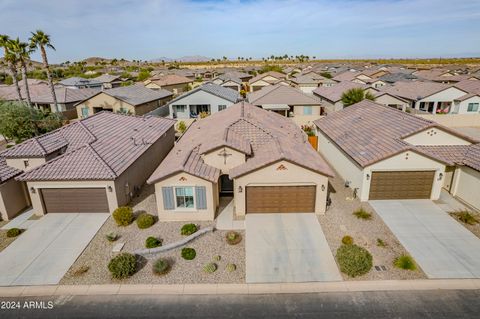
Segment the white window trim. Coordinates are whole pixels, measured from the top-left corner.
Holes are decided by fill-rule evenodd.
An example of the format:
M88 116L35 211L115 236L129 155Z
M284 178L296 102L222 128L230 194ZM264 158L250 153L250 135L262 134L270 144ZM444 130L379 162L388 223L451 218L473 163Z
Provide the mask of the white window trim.
M196 208L195 190L195 186L186 185L184 186L173 186L174 208L175 206L174 210L177 211L194 211L198 210ZM193 192L193 206L192 208L182 207L178 207L177 204L177 200L176 189L178 188L192 188Z
M472 102L473 103L468 103L467 106L467 112L477 113L480 109L480 103ZM477 109L475 110L473 110L475 104L477 104ZM472 105L472 110L469 111L469 106Z

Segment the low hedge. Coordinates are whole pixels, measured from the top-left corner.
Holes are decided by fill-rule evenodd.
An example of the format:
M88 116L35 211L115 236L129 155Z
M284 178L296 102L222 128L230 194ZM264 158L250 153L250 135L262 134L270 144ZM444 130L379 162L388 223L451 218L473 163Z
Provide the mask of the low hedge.
M169 262L165 259L163 258L159 258L161 259L156 260L152 267L152 270L154 274L159 275L163 275L167 274L170 270L170 266Z
M369 272L372 267L372 255L365 249L354 244L349 245L343 245L338 248L336 256L341 271L351 277L355 277L360 276Z
M138 228L143 229L145 229L150 227L155 223L155 219L153 215L147 213L144 213L140 214L136 220L136 221Z
M155 248L161 246L162 242L158 239L152 236L151 236L147 238L145 242L145 247L151 249L151 248Z
M192 234L196 232L198 229L196 225L192 223L188 224L186 224L182 226L181 230L181 234L187 236Z
M118 226L127 226L132 223L134 217L133 216L133 212L132 208L127 206L122 206L124 207L119 207L114 211L112 215Z
M196 257L196 253L195 249L191 248L183 248L181 251L181 256L186 260L192 260Z
M22 230L18 228L12 228L8 230L6 235L10 238L19 236L22 232Z
M136 259L135 255L128 253L121 253L110 260L109 265L108 263L108 268L113 278L120 279L127 278L133 275L136 271Z

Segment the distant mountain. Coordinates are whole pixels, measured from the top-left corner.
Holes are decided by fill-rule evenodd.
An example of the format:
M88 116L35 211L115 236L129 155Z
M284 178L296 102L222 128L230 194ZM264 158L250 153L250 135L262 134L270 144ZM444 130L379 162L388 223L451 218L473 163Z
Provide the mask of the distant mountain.
M150 62L163 62L161 61L170 62L176 61L181 62L204 62L209 61L212 59L211 58L204 56L196 55L192 55L194 56L185 56L178 58L174 58L162 57L150 60Z

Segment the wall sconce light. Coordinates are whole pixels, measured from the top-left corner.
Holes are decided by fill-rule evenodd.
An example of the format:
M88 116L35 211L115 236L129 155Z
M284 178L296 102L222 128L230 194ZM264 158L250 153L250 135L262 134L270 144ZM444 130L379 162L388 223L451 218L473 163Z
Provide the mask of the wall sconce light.
M321 187L322 192L325 191L325 185L322 184Z
M34 187L30 187L30 191L33 195L34 194L36 193L36 189Z
M107 188L109 192L112 192L113 190L111 186L108 186Z
M366 176L366 180L369 180L370 178L370 174L367 174Z
M243 190L242 186L239 186L238 189L238 193L242 193L243 191Z
M442 180L443 176L443 173L439 173L438 180L438 181Z

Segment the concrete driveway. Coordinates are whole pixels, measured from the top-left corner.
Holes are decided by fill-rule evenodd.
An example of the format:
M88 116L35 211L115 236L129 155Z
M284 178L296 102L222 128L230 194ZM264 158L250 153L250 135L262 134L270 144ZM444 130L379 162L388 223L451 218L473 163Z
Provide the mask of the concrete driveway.
M4 250L0 254L0 286L57 284L88 244L109 216L107 213L92 214L84 213L75 214L69 213L67 214L47 214L33 225Z
M317 218L314 214L301 214L292 213L288 214L247 214L246 219L246 283L287 282L338 281L342 279L333 256Z
M369 202L402 244L426 273L429 278L480 278L480 240L430 200L386 200L384 201L373 201Z

